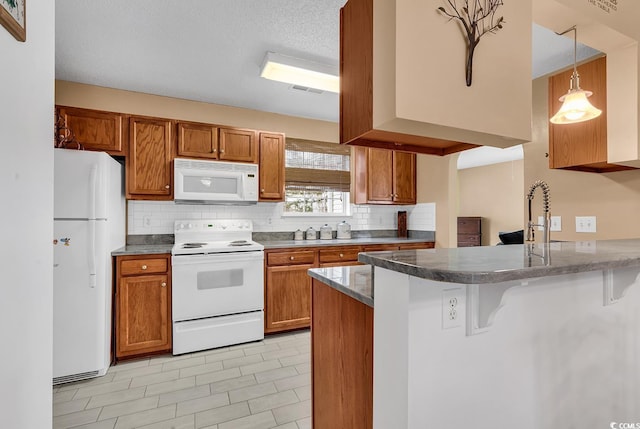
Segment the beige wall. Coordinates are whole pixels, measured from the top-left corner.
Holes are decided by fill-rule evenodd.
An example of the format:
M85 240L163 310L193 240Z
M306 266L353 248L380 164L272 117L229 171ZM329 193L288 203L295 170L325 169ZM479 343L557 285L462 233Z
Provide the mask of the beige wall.
M482 245L494 245L500 242L498 233L502 231L512 231L523 229L523 216L524 160L519 160L484 166L458 170L458 216L479 216L483 217L482 228Z
M547 78L541 78L533 81L533 142L524 145L524 183L526 192L531 183L538 179L545 180L550 186L551 200L550 207L551 215L562 215L562 232L551 232L551 239L568 240L584 240L640 237L640 223L638 217L640 210L640 170L601 174L549 169L546 155L548 148L548 133ZM597 216L597 233L575 233L575 216ZM534 201L534 218L541 213L541 195L536 193ZM522 198L523 208L525 203Z
M455 221L457 214L457 178L456 172L457 155L443 157L424 155L417 155L417 203L436 202L436 247L456 247L456 225Z
M339 138L338 123L300 118L260 111L213 104L94 86L59 80L56 83L55 102L61 105L160 117L210 123L278 132L284 132L287 136L305 139L338 142Z

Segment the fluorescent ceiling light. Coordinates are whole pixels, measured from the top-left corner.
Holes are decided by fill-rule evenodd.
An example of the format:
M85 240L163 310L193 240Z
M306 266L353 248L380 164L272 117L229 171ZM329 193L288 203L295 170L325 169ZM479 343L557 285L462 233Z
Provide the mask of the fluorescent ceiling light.
M290 84L303 86L316 89L338 93L340 89L339 84L339 78L336 68L323 64L297 58L271 52L267 52L262 66L261 77Z

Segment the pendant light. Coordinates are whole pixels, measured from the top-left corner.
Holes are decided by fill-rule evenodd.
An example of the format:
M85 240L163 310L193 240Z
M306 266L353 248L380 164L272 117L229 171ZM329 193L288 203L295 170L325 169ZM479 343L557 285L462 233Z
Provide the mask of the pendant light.
M592 95L592 91L586 91L581 89L579 83L579 75L577 71L577 30L575 25L567 30L555 34L563 35L571 31L574 31L574 69L570 81L570 87L568 93L558 99L563 103L560 109L549 121L554 124L568 124L581 122L593 119L601 115L602 111L596 108L586 98Z

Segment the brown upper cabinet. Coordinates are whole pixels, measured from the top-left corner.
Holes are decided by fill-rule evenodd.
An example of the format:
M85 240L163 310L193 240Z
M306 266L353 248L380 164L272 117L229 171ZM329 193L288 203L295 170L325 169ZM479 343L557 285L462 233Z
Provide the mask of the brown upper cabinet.
M119 113L69 107L57 106L58 112L62 118L66 126L73 134L75 138L86 150L99 151L103 151L116 156L125 156L126 152L126 117Z
M412 153L370 148L356 147L353 152L352 161L352 183L353 199L355 204L416 204L416 155Z
M232 128L219 128L219 160L258 163L258 147L257 132L253 130Z
M609 164L607 158L607 110L606 57L601 57L578 66L581 87L593 92L589 100L595 107L602 110L602 114L598 117L588 121L572 124L556 125L549 123L549 168L566 169L591 172L607 172L625 170L633 168L620 165ZM549 119L560 109L562 104L558 99L567 93L573 68L549 77Z
M177 156L212 159L216 160L258 163L258 144L256 131L252 130L220 127L216 125L190 122L178 122L177 127Z
M260 201L284 201L285 173L285 162L284 158L285 148L285 138L284 134L276 133L260 133L259 138L259 197Z
M173 122L167 119L143 117L131 117L129 123L129 153L126 159L126 165L127 199L164 200L171 200L173 195L172 188L172 171L171 166L173 158L173 138L172 134Z
M218 127L209 124L205 124L185 122L179 122L177 125L177 139L178 143L177 154L179 156L203 158L218 159Z

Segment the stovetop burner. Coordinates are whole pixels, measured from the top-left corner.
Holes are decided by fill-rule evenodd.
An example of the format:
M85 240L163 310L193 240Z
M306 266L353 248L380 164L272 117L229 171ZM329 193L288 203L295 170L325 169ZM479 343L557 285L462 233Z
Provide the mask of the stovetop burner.
M184 243L182 246L182 248L186 249L190 249L201 248L207 244L208 243L193 242L195 243Z
M229 244L229 246L247 246L252 245L252 243L247 241L248 240L234 240L236 241L231 241Z

